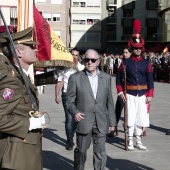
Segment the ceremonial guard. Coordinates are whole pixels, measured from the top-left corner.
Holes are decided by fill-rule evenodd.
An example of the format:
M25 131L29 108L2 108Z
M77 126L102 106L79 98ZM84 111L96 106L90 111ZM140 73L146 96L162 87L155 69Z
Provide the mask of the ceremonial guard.
M134 131L135 129L136 137L136 146L137 148L142 150L146 150L146 146L143 145L141 141L142 127L149 127L149 115L147 111L147 104L151 102L153 96L154 90L153 76L153 72L151 63L147 60L142 58L142 51L144 51L144 41L140 34L140 21L135 19L134 24L134 29L136 33L132 34L132 35L128 43L128 44L132 49L132 54L130 58L123 61L120 66L118 72L116 76L116 84L118 95L120 95L124 102L127 102L127 114L128 136L128 150L132 150L134 149L133 138ZM124 73L126 68L126 89L123 88ZM123 92L124 90L126 90L126 98Z

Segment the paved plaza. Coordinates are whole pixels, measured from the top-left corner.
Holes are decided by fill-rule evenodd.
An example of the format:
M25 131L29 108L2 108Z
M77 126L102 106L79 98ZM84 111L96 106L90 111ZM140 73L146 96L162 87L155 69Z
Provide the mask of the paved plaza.
M122 116L118 126L119 132L119 136L107 138L106 144L107 160L107 170L170 170L170 136L164 135L169 127L170 130L170 84L166 83L159 83L155 82L155 96L153 101L151 105L150 122L150 126L147 130L147 136L142 138L143 142L147 147L148 151L141 151L135 148L135 151L124 151L124 136L122 123L123 118ZM44 170L73 170L74 151L67 151L65 148L66 139L65 130L65 118L63 109L62 104L55 104L55 85L47 85L45 88L45 93L38 96L40 100L40 105L43 110L48 112L50 116L50 123L48 127L44 130L43 139L43 164ZM87 153L87 159L85 167L85 170L93 170L93 158L92 151L93 147L91 146ZM116 96L115 79L113 76L112 81L112 90L113 94L114 102L116 102Z

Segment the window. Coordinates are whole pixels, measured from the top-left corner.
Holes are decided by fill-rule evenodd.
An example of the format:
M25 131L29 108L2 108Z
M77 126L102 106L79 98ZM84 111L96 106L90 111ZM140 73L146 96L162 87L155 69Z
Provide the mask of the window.
M76 24L85 25L85 20L73 20L72 24Z
M153 1L149 0L147 1L146 2L146 8L149 10L157 10L158 6L158 0L151 0Z
M46 21L51 21L51 14L44 13L43 16Z
M11 7L10 10L10 25L14 25L14 28L17 24L17 8L15 7Z
M86 0L87 4L87 7L100 7L101 5L101 0Z
M80 2L80 6L83 7L87 6L86 5L86 3L84 2Z
M86 5L86 0L75 0L72 2L72 6L79 7L85 7Z
M100 14L87 14L87 25L93 25L99 23L99 22L101 18Z
M107 40L110 41L116 40L116 25L108 25L107 28Z
M127 28L123 28L123 35L129 35L133 34L133 29L130 27L125 27Z
M79 2L73 2L73 6L79 6Z
M124 9L123 12L123 17L133 17L133 9Z
M46 3L46 0L35 0L35 3Z
M107 39L108 41L112 41L116 40L116 35L114 31L107 31Z
M84 24L89 25L93 25L99 23L101 17L100 14L72 14L72 24L79 24L86 25Z
M53 14L53 21L60 22L60 14Z
M62 4L62 0L51 0L51 4Z
M146 21L146 26L149 27L158 27L158 19L156 18L147 18Z

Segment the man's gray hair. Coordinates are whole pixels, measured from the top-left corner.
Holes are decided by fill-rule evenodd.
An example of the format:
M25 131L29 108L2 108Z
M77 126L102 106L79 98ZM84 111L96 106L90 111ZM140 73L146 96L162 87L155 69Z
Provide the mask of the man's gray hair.
M85 54L85 58L86 58L89 52L94 52L98 60L99 58L100 60L100 55L99 54L96 50L92 49L88 49Z

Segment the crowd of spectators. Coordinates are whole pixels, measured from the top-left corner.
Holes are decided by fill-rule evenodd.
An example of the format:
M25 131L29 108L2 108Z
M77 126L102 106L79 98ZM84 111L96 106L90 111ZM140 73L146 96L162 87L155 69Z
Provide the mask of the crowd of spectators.
M154 81L161 82L166 82L170 83L170 52L166 51L168 52L156 53L150 52L148 53L144 52L143 55L144 58L149 60L151 62L153 69L153 71ZM123 58L123 54L110 54L105 53L101 54L101 59L99 67L99 69L113 76L116 74L119 67L121 63ZM83 64L83 54L80 59Z

